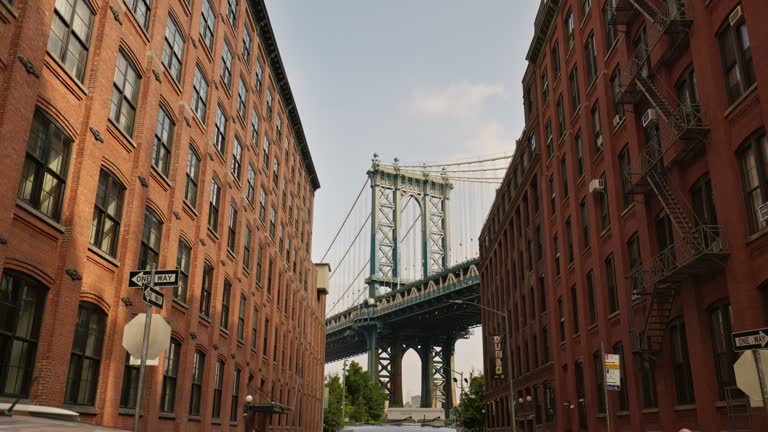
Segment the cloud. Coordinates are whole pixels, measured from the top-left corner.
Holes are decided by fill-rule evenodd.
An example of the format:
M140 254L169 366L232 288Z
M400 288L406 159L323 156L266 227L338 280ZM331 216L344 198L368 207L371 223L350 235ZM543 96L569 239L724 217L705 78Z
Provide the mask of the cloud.
M464 81L451 83L441 88L417 88L412 91L408 104L412 112L424 114L441 114L459 117L475 117L490 98L502 95L504 91L503 85L496 83L488 83Z

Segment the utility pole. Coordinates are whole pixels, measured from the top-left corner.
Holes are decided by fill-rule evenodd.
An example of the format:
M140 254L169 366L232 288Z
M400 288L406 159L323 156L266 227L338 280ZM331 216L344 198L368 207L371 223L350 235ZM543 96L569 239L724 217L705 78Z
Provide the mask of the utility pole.
M345 391L346 371L347 363L346 359L343 363L342 385L342 407L341 405L342 413L342 423L346 425L345 408Z

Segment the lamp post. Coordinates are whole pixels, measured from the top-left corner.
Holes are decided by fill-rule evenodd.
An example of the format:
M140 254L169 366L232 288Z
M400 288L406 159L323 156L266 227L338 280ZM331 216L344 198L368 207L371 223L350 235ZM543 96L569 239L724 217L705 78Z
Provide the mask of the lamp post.
M445 368L452 372L459 375L460 377L460 396L463 403L464 384L465 380L462 372L454 370L450 368ZM463 427L463 412L460 407L460 410L461 416L460 423ZM451 378L455 384L457 381L455 377Z
M507 313L490 308L477 303L474 303L461 300L449 300L449 303L458 304L474 305L482 309L503 317L505 326L505 332L507 337L506 346L506 350L507 362L510 366L508 372L508 376L510 396L509 400L510 406L510 410L512 417L512 432L517 432L517 425L514 396L515 395L512 375L511 358L511 335L509 325L509 318Z

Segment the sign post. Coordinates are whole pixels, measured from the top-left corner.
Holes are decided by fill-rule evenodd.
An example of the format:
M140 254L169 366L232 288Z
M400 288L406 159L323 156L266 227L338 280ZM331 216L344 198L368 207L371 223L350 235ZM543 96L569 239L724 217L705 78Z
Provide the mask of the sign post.
M604 357L603 367L604 381L604 393L606 413L606 421L607 431L611 432L611 424L610 419L611 415L608 394L608 360L609 355L605 353L604 343L601 341L601 351ZM618 358L615 363L618 364Z
M768 328L761 328L745 331L732 333L734 349L736 352L745 351L752 351L763 401L764 408L768 415L768 385L766 382L766 372L763 367L763 363L761 357L761 349L765 348L768 344Z
M134 432L139 432L139 423L144 381L150 332L151 328L152 304L147 301L147 307L144 331L144 336L141 357L138 386L136 399L134 421ZM156 269L156 264L152 264L148 289L152 289L154 281Z

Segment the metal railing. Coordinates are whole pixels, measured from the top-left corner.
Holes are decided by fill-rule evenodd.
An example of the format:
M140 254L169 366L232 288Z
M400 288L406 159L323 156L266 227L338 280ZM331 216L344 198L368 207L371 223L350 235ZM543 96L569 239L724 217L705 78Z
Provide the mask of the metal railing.
M632 290L632 300L637 299L640 295L652 295L652 289L658 284L673 279L677 279L676 274L682 271L685 267L710 254L726 255L730 252L726 234L723 227L719 225L701 225L691 231L690 235L671 245L655 256L647 266L641 266L627 276L628 281Z

